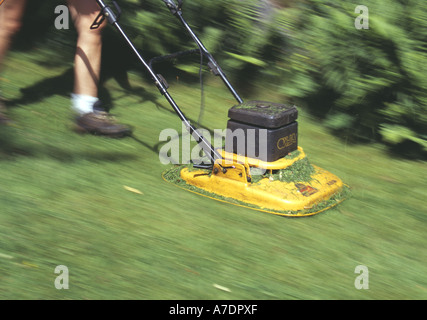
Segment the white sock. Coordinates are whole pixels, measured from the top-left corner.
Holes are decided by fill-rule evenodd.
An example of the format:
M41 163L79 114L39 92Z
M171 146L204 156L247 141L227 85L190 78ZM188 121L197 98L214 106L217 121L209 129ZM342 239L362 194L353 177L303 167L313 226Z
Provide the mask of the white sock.
M95 103L99 100L97 97L94 97L87 95L76 94L72 93L71 96L72 109L77 113L81 115L93 112L93 107Z

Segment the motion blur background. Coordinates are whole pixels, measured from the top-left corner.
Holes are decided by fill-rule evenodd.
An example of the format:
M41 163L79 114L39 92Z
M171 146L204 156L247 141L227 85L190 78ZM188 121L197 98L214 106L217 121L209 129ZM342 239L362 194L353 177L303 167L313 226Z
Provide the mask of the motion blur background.
M0 299L427 299L426 241L427 67L427 2L411 0L328 1L314 0L185 0L183 8L184 16L244 98L295 103L299 109L299 142L312 162L337 175L352 188L352 197L336 208L310 218L287 219L225 204L193 195L163 181L160 174L167 168L159 162L159 133L166 128L182 129L180 122L114 28L106 27L104 35L101 99L122 122L131 124L135 129L133 138L118 140L78 135L70 130L71 116L69 97L73 84L73 62L76 34L71 20L68 31L55 29L55 8L65 1L28 1L22 28L16 38L0 77L2 94L6 99L13 125L0 127ZM183 28L161 0L117 0L123 11L120 23L146 59L196 47ZM156 65L156 69L169 81L171 94L194 124L200 111L199 57L195 56ZM204 68L205 106L201 126L210 129L225 129L228 109L236 103L219 81ZM57 265L66 265L70 271L70 290L57 290L54 285ZM357 265L366 265L370 272L369 290L357 290L354 285ZM360 4L369 8L369 29L356 29L355 21L359 15L355 10Z
M391 150L408 157L425 157L427 148L426 137L427 119L426 60L427 6L423 1L399 0L378 0L365 3L360 1L272 0L227 1L223 0L211 1L194 0L184 2L184 14L205 44L243 93L252 92L253 87L269 87L310 111L317 119L339 136L345 137L348 142L363 142L380 141L390 146ZM163 6L163 2L155 0L118 1L124 12L121 22L145 57L152 57L195 47L185 31ZM74 40L72 36L64 37L64 30L56 30L53 25L54 9L62 1L46 1L37 4L31 3L16 48L22 50L32 50L36 47L43 52L46 64L60 64L72 62ZM134 66L135 61L114 30L108 28L104 56L109 72L128 70ZM355 12L356 7L365 4L369 10L369 29L356 30L355 21L360 14ZM197 64L178 66L186 71L198 73Z

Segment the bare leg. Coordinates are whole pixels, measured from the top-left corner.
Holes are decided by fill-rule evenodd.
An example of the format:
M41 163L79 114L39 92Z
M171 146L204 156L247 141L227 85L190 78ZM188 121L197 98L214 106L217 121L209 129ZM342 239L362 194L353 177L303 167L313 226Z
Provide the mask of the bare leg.
M102 25L99 29L91 30L90 27L99 12L99 7L95 0L68 0L69 8L72 17L78 34L77 45L75 59L75 76L74 93L94 97L98 97L98 86L100 74L101 64L102 34Z
M72 17L78 34L77 45L74 64L75 78L74 91L72 97L73 109L81 115L77 119L78 130L85 132L110 136L123 137L131 134L132 131L130 127L123 125L114 123L112 119L104 114L98 112L94 112L93 107L94 103L98 100L98 89L101 67L102 33L102 28L107 24L105 23L97 29L89 29L99 13L100 9L95 0L68 0L69 8Z

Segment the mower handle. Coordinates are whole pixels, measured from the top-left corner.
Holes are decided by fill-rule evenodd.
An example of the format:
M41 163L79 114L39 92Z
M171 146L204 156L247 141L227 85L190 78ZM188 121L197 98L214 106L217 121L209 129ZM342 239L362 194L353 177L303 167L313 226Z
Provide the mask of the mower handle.
M125 40L137 57L147 70L161 94L165 96L166 99L170 104L189 132L202 148L205 154L212 162L212 166L218 159L222 159L222 156L215 150L211 144L190 122L173 99L169 92L167 91L167 87L160 77L153 70L140 54L138 50L119 24L116 15L110 7L105 4L104 0L96 0L101 9L101 13L107 18L109 23L115 27ZM166 2L173 4L177 8L174 2L171 0ZM178 2L182 5L182 0ZM95 20L101 19L100 17Z
M183 25L191 37L200 49L201 54L205 56L209 61L208 65L216 76L220 76L226 86L232 94L239 104L243 103L243 99L239 95L233 87L227 78L227 77L217 62L211 54L206 48L183 17L182 8L183 0L178 0L178 6L174 0L163 0L163 1L169 9L173 15L177 17Z
M173 15L175 15L182 10L183 0L178 0L178 5L176 4L174 0L163 0Z
M105 5L102 1L97 0L98 4L101 8L100 12L90 27L90 29L98 29L102 24L107 17L108 22L112 24L113 24L117 22L120 17L122 12L120 7L117 2L113 0L112 2L115 7L117 11L117 13L114 12L110 7Z

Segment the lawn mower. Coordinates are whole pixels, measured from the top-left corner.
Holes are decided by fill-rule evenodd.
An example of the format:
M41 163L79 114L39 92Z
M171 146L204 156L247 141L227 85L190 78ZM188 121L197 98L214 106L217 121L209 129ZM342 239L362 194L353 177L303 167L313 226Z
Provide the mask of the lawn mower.
M219 76L236 100L236 104L228 110L228 120L224 146L216 149L190 122L168 92L168 85L164 77L153 70L152 61L146 62L118 22L121 11L117 3L113 1L115 10L102 0L96 0L102 10L90 28L98 28L105 19L116 28L148 72L160 92L167 100L181 120L183 125L204 152L207 162L176 165L163 173L163 179L189 191L220 201L278 215L293 217L310 216L326 210L345 200L349 188L337 176L310 163L302 147L298 146L298 111L295 105L276 103L265 101L244 101L233 87L222 69L191 28L184 18L182 8L183 0L162 0L173 15L177 17L199 48L190 52L199 51L202 57L207 59L207 64L214 75ZM185 53L181 52L166 56L166 58L175 57Z

